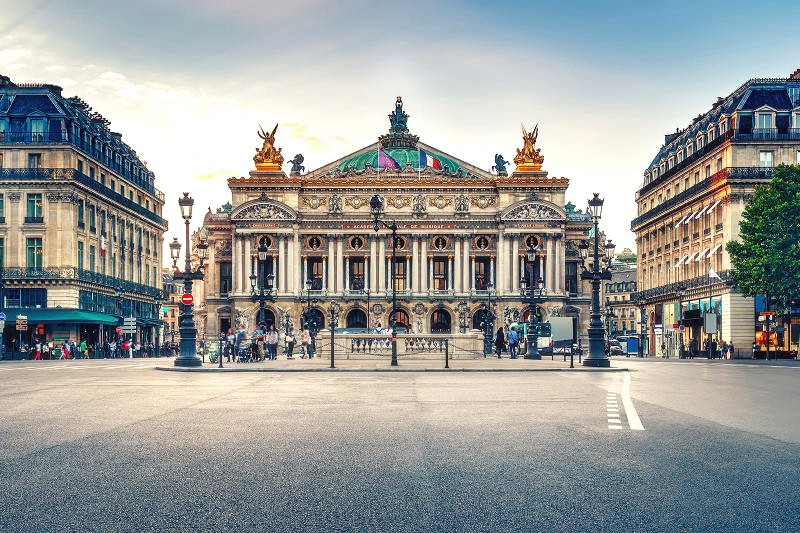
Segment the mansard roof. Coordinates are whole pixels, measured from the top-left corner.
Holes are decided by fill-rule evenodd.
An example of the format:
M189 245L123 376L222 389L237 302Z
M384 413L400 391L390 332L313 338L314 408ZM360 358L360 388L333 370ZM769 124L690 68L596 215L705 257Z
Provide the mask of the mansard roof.
M27 115L36 112L40 112L46 114L63 114L63 110L59 110L48 95L18 95L11 103L10 107L7 111L9 115Z
M793 77L789 78L754 78L747 81L725 98L718 98L710 110L696 117L688 127L665 136L665 143L659 150L647 168L648 170L655 166L672 151L676 151L679 146L685 145L688 140L696 138L697 134L708 129L709 125L717 122L722 115L729 116L736 112L750 112L766 105L780 112L789 112L800 104L800 79Z

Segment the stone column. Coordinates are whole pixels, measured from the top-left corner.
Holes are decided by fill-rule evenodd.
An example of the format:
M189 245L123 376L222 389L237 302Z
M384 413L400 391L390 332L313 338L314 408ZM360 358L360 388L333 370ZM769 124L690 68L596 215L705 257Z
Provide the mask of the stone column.
M371 236L369 240L370 244L369 281L370 285L369 286L372 294L376 294L378 289L377 260L378 254L377 249L378 245L376 237Z
M475 256L471 254L470 259L469 279L468 292L475 288ZM490 277L487 281L491 280Z
M555 287L558 292L563 292L565 287L565 249L562 235L556 235L555 247L556 251L555 256Z
M376 292L386 292L387 290L386 278L387 274L386 263L386 239L380 237L378 244L377 268L378 274L376 281Z
M427 275L428 283L428 291L432 290L434 286L433 277L433 264L434 258L429 256L428 261L428 277Z
M463 240L460 236L454 238L454 262L453 287L454 293L458 293L463 292L462 281L462 266L461 251Z
M297 278L299 270L297 267L296 249L295 245L296 239L287 237L287 254L286 285L285 289L288 294L293 294L295 290L295 279Z
M331 235L327 237L328 243L328 253L325 271L327 281L325 287L329 294L332 294L334 291L334 283L335 279L334 274L334 264L333 260L334 256L334 239Z
M343 251L344 245L343 238L339 236L336 243L337 254L336 263L336 286L335 290L340 293L342 293L344 289L344 258Z
M408 287L412 290L412 293L418 293L420 289L419 276L419 247L420 245L418 236L411 236L412 252L412 261L408 271L414 270L414 274L412 277L412 287Z
M519 235L512 235L512 251L511 255L512 265L512 274L511 285L513 293L519 293L520 270L519 247Z
M462 289L464 293L469 293L472 286L472 283L470 279L470 262L471 242L472 236L468 236L463 239L463 257L462 261L463 265L462 270Z
M292 261L291 265L293 284L292 282L291 292L296 295L301 293L304 288L304 279L302 279L301 256L302 249L300 244L299 231L299 227L294 224L293 229Z
M344 284L344 290L349 292L350 288L350 261L349 257L345 258L344 265L345 263L344 276L345 277Z
M507 290L506 287L506 282L508 278L508 274L506 264L506 253L505 249L506 241L504 233L505 226L501 224L498 229L495 248L497 260L497 269L498 275L495 284L498 295L505 294Z
M308 258L307 256L303 256L303 265L302 272L303 270L302 282L300 288L301 293L305 288L305 281L310 278L308 270Z
M323 264L322 271L322 286L321 284L323 290L329 290L329 282L328 269L330 262L328 256L323 256L322 259Z
M240 283L241 285L241 276L239 271L241 267L240 241L237 235L234 233L232 237L232 264L233 268L232 277L232 290L233 294L237 294L241 292Z
M422 236L420 239L421 253L419 269L419 277L420 279L419 284L421 293L426 293L429 288L428 279L428 267L427 244L427 236Z
M491 255L490 260L490 268L489 281L490 281L495 285L495 289L498 290L497 287L497 283L495 279L495 257Z
M282 235L278 235L279 249L279 282L277 285L279 294L285 293L286 281L286 266L287 262L286 245L286 238Z
M448 267L447 276L448 280L447 289L452 290L450 291L455 291L454 283L453 260L453 256L448 256Z
M410 263L411 257L406 255L405 259L406 289L409 290L411 285L412 276L411 275L411 267Z

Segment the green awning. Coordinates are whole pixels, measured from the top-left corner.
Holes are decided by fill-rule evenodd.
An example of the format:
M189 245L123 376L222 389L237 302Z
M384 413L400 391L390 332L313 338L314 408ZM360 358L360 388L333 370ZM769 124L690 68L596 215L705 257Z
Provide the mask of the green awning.
M116 325L120 322L117 317L102 313L72 309L6 309L6 323L16 323L16 319L17 315L23 315L28 317L28 324L47 323L74 323L97 324Z

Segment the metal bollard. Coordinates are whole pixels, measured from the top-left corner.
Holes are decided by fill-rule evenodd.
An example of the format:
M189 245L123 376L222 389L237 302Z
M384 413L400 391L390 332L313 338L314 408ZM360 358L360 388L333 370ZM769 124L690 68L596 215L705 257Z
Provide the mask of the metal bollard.
M445 368L449 368L449 339L445 339Z

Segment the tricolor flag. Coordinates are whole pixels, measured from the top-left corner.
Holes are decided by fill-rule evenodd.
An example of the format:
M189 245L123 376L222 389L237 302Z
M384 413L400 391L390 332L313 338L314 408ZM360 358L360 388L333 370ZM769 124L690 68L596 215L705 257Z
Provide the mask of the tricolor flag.
M399 164L389 155L383 150L379 150L378 167L381 168L391 168L400 169Z
M714 271L713 267L709 265L709 278L716 278L721 280L721 277Z
M105 256L106 246L106 240L105 235L101 235L100 244L100 256L103 257Z
M442 168L440 160L428 154L423 150L420 149L420 168L424 167L422 166L428 167L428 166L438 170Z

